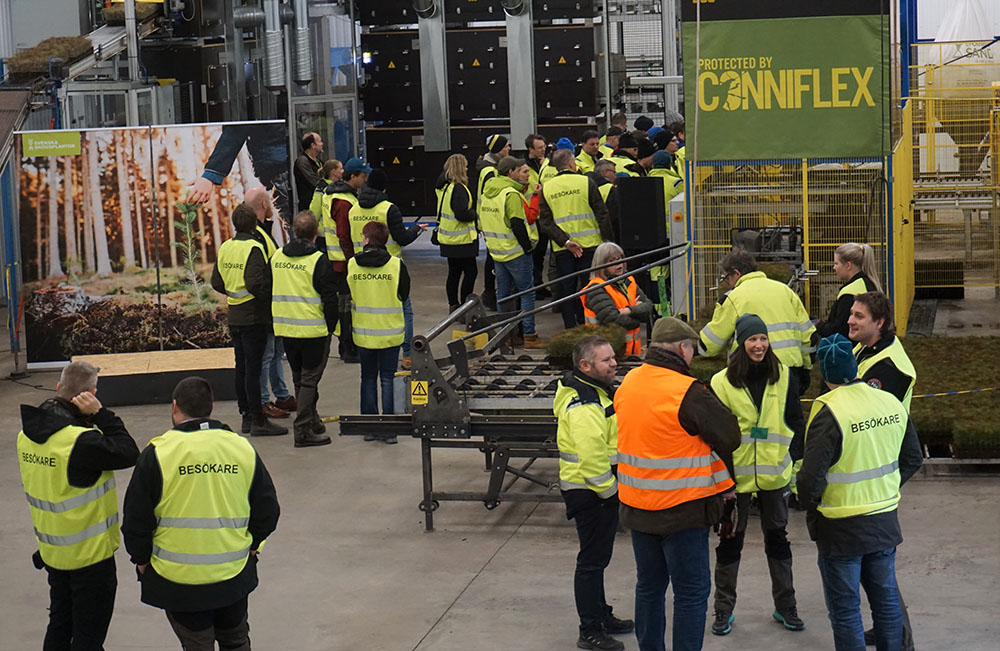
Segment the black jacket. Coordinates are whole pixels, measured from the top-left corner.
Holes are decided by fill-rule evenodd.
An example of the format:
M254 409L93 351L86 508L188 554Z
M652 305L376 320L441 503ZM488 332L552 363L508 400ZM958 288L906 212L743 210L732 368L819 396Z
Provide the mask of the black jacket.
M337 281L332 267L329 263L328 259L325 255L317 259L312 273L314 290L319 294L323 304L324 316L328 329L332 333L337 324L339 315L338 310ZM301 257L311 255L319 250L313 242L296 238L283 247L281 252L290 257Z
M903 541L896 510L872 515L833 519L824 517L817 509L827 482L827 472L840 458L842 452L843 434L837 421L829 409L824 405L812 420L807 431L803 464L797 476L798 501L808 508L807 523L811 538L816 542L820 553L827 555L860 556L894 547ZM898 458L901 484L909 480L922 464L922 454L917 434L909 418Z
M363 251L355 255L354 258L359 266L368 267L381 267L391 260L391 256L385 248L370 244L365 247ZM400 301L404 301L409 297L410 287L410 280L406 266L401 259L400 264L400 276L398 284L397 295Z
M695 381L690 386L681 402L678 412L680 426L691 435L700 437L725 463L730 475L734 477L732 453L741 444L741 434L737 418L720 402L708 388L699 381ZM625 527L649 534L665 536L687 529L712 526L723 517L723 498L720 494L697 500L686 502L669 509L658 511L649 511L622 504L620 509L622 523ZM686 375L691 375L687 364L680 356L651 346L645 357L645 363L673 370Z
M395 204L391 204L387 213L387 225L392 239L401 246L406 246L416 240L422 232L418 224L414 224L408 228L404 225L401 211ZM372 208L383 201L388 201L387 194L383 191L374 189L366 185L360 188L357 195L360 207L366 209Z
M450 204L452 213L459 222L468 223L476 222L478 217L476 211L476 199L471 196L471 189L467 191L463 186L456 185L452 193ZM479 253L479 240L477 239L471 243L459 245L440 245L440 256L448 258L462 258L477 257ZM446 188L449 182L443 171L438 178L434 188L440 190ZM438 210L438 219L441 214Z
M593 179L588 179L588 202L597 222L603 241L613 241L615 236L608 209ZM548 206L543 192L539 196L539 211L538 224L539 230L560 246L564 246L569 239L567 233L555 223L551 208ZM558 172L557 177L564 174L577 174L569 169Z
M837 299L832 306L827 320L817 324L817 331L819 338L824 338L838 332L847 338L849 334L848 320L855 298L853 294L847 294ZM860 272L841 286L841 289L860 278L864 280L867 292L876 291L874 283Z
M241 573L228 580L216 583L196 585L179 584L159 576L150 564L139 577L141 585L141 601L170 611L189 612L211 610L229 605L245 597L257 586L256 556L251 555ZM162 498L163 480L155 447L149 444L141 453L125 496L121 529L125 545L132 562L137 565L149 564L152 553L152 543L157 521L154 510ZM248 530L252 537L251 550L257 550L263 540L275 530L280 513L275 488L266 468L257 454L254 473L248 496L250 511ZM212 429L231 429L223 423L210 419L193 419L177 425L173 429L181 431L196 431L204 422Z
M864 375L862 379L873 387L887 391L893 395L902 402L913 378L898 369L889 357L874 364ZM857 355L857 360L859 364L865 360L879 353L892 344L896 338L894 334L888 334L883 337L872 347L864 347Z
M271 323L271 311L270 307L272 283L270 267L263 252L255 247L249 254L244 271L244 281L247 289L254 298L242 304L228 306L228 322L230 326L247 326ZM211 278L211 285L218 293L226 294L226 288L216 261ZM234 240L259 240L259 233L254 234L236 233Z
M119 417L103 406L96 414L89 416L83 414L69 401L59 397L45 400L40 406L20 405L23 433L35 443L43 444L54 434L63 428L71 425L94 428L79 435L70 454L67 464L67 482L75 488L86 488L92 486L104 471L128 468L134 466L140 453L136 444Z
M300 211L308 209L315 189L320 180L323 163L318 160L313 160L303 152L295 160L293 169L298 199L298 210Z
M617 187L612 187L609 191L605 201L608 211L612 230L614 237L613 241L620 243L621 229L620 209L619 198ZM607 178L596 172L589 172L585 174L594 182L599 191L602 186L612 183Z

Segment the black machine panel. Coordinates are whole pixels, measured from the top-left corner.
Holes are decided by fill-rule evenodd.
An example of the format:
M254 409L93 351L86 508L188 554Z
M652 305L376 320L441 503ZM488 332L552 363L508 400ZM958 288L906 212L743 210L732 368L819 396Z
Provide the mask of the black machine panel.
M481 30L449 30L446 34L446 48L448 52L448 78L450 118L454 121L503 117L509 115L507 49L501 46L501 39L505 37L505 29L485 29Z
M504 20L505 15L499 0L445 0L445 19L447 23L465 23L473 21Z
M545 20L567 18L587 18L595 16L595 0L534 0L532 10L532 16L534 20Z
M594 67L594 31L592 26L575 26L571 27L537 27L534 34L535 46L535 66L537 115L539 120L554 120L593 115L597 113Z
M619 199L621 226L621 244L624 249L637 251L650 250L667 245L668 238L665 200L661 177L621 177L616 186Z
M365 81L362 91L364 113L366 121L418 121L422 119L422 104L420 86L419 52L417 48L418 33L414 30L363 34L361 43L364 60L369 61L364 64Z
M382 26L406 24L414 24L418 22L418 18L414 12L412 0L358 0L356 4L355 17L363 26Z

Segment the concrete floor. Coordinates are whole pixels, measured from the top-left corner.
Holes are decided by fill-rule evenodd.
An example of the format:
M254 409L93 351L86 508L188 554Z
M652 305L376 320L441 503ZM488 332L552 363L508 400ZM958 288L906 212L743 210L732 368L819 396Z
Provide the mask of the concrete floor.
M260 586L250 597L252 643L257 649L431 651L486 649L575 649L577 623L571 591L577 540L560 504L504 504L492 512L475 503L444 503L436 515L437 531L427 534L416 506L420 498L419 444L410 438L395 446L338 438L328 447L296 450L289 437L252 440L275 480L283 510L280 524L261 554ZM999 634L995 587L1000 579L1000 523L996 508L997 479L917 479L906 486L899 514L906 540L899 550L896 570L914 622L917 647L922 650L995 651ZM33 569L29 558L35 547L14 453L14 438L19 428L17 404L38 403L52 394L56 373L36 373L20 383L0 382L0 396L6 408L0 420L7 441L0 449L0 601L0 651L39 648L46 622L47 592L44 574ZM804 632L788 633L770 620L771 605L762 539L755 529L748 535L733 633L726 639L706 635L705 649L711 651L737 647L753 650L832 649L832 637L822 597L813 544L808 539L802 513L793 513L789 528L796 564L799 612L808 625ZM106 649L176 649L178 645L162 613L139 602L139 589L123 548L118 553L120 589ZM444 263L424 239L406 252L413 278L417 333L427 330L445 311ZM332 360L321 386L321 413L325 416L358 411L358 368ZM435 478L439 488L481 490L487 485L480 454L438 451ZM618 614L629 616L633 607L634 566L628 537L620 534L606 582L608 598ZM169 407L160 405L117 409L141 446L169 427ZM235 403L218 403L215 414L224 421L239 423ZM559 318L546 312L538 328L543 338L560 328ZM117 472L121 498L131 472ZM637 649L634 637L625 637L626 649Z

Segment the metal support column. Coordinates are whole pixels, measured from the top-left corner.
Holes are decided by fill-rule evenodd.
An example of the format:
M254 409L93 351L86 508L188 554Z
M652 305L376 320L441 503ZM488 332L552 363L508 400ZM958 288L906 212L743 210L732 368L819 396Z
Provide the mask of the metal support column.
M676 0L661 0L661 21L663 65L663 75L667 77L681 74L678 69L677 42L677 5ZM664 84L663 88L664 96L664 108L679 112L680 106L678 84Z
M525 2L519 14L515 15L506 14L507 55L508 69L509 103L511 120L511 142L519 143L536 130L536 119L533 30L532 21L532 3Z
M425 151L430 152L450 151L450 122L447 86L447 56L445 42L445 19L444 0L435 0L424 3L430 6L427 11L418 11L419 49Z

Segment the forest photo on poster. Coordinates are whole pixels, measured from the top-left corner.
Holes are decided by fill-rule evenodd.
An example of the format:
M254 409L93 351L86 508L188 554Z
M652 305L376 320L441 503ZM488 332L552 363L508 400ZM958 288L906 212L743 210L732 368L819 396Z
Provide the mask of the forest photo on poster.
M224 296L212 291L208 281L220 245L232 235L231 214L249 188L262 185L273 192L277 216L287 217L289 163L286 126L282 121L88 130L80 132L79 150L60 155L23 155L30 147L22 141L19 199L22 267L25 284L24 325L28 363L68 360L75 355L228 347ZM271 233L280 246L287 238L277 218ZM197 204L187 201L193 195L203 201Z

